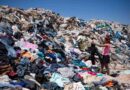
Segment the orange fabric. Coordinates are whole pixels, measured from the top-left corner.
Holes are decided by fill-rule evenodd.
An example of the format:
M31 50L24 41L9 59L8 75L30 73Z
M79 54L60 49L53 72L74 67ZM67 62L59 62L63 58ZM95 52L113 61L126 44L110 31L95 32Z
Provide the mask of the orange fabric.
M113 86L113 82L111 81L109 81L105 83L105 86L108 87L112 87Z
M30 58L31 61L35 59L34 58L33 55L29 52L24 53L23 51L21 54L22 57L25 57Z

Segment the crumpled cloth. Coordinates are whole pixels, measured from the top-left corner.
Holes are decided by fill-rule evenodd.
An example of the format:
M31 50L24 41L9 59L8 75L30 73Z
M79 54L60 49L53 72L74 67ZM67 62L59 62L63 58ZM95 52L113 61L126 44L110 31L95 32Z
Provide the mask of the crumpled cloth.
M75 74L72 68L66 67L62 67L64 68L58 68L58 70L56 71L60 72L60 73L62 76L67 78L68 77L73 77Z
M60 87L64 87L65 84L70 83L70 80L67 78L62 77L61 74L55 73L53 73L51 79L50 77L50 82L54 82Z

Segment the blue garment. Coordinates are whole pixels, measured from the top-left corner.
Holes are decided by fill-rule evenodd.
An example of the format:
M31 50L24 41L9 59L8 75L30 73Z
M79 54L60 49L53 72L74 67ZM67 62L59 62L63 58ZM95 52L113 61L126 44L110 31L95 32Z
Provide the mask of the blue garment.
M25 65L30 63L29 59L25 58L22 58L20 62L21 65Z
M65 38L61 37L59 40L60 42L65 43Z
M118 39L120 39L122 35L121 32L117 31L115 34L115 37Z
M16 57L16 52L13 47L12 48L9 44L9 40L8 39L10 38L0 38L0 40L5 46L8 51L8 56L15 57Z
M25 74L26 73L30 72L30 63L29 59L25 58L22 58L18 66L17 67L17 73L19 77L23 77Z
M87 67L85 63L84 63L80 60L72 60L72 63L77 66L82 67Z
M55 54L53 53L49 53L45 56L47 56L55 60L56 58Z
M0 83L0 87L8 87L15 88L15 85L14 85L7 83Z
M24 87L25 87L26 84L23 82L10 82L10 84L14 85L18 85Z
M18 65L17 68L17 73L19 77L23 77L25 73L26 67L22 66L23 65Z

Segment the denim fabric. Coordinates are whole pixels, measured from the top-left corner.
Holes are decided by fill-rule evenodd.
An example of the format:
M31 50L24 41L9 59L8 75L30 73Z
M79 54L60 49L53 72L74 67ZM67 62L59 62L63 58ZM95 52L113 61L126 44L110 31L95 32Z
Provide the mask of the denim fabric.
M25 84L25 88L27 88L31 90L36 90L36 84L33 82L29 80L22 79L22 82L26 83Z
M23 77L25 73L26 67L22 66L23 65L18 65L17 68L17 73L19 77Z
M28 58L22 58L20 62L21 65L25 65L30 64L30 62Z
M21 61L17 67L17 73L19 77L23 77L25 74L30 73L30 63L28 59L27 58L23 58L22 60L21 58Z
M11 44L11 42L9 43L10 40L7 40L10 38L4 39L0 38L0 40L5 46L8 52L8 56L15 57L16 57L16 52L13 47L12 47L8 44Z
M54 60L56 60L56 57L54 53L49 53L45 55L53 59Z
M10 82L10 84L14 85L18 85L24 87L25 87L26 83L25 85L25 82L21 81L22 82Z
M115 34L115 38L120 39L122 35L120 31L119 33L118 30Z
M10 87L15 88L15 85L14 85L7 83L0 83L0 87Z

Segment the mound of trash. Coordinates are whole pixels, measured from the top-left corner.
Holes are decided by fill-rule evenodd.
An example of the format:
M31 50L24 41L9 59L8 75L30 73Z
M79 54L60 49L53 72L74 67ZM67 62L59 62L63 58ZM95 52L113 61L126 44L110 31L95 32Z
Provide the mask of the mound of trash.
M66 18L61 16L59 14L52 11L39 8L31 8L26 10L19 8L14 8L7 6L0 6L0 90L45 90L123 90L130 89L130 26L111 21L99 20L93 20L87 21L80 19L76 17L70 17ZM111 74L107 75L105 69L104 72L100 72L101 65L100 62L102 51L102 47L97 46L100 44L104 44L105 36L109 36L111 45L110 62L109 66L110 68L110 73ZM96 46L96 50L97 54L94 55L95 62L92 61L91 53L95 53L95 49L91 48L93 41Z

